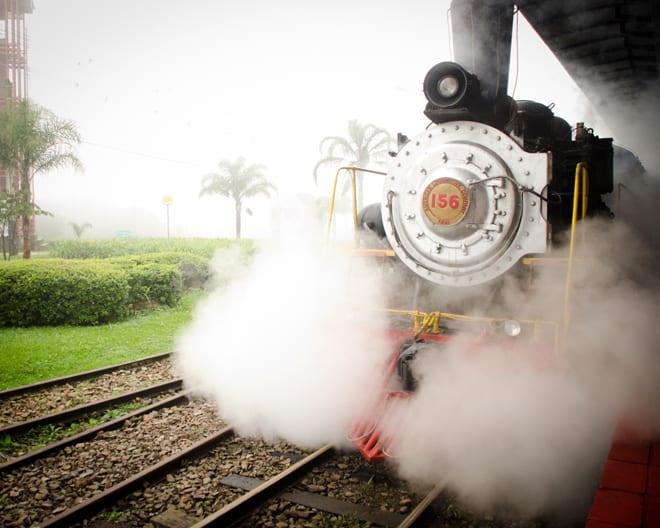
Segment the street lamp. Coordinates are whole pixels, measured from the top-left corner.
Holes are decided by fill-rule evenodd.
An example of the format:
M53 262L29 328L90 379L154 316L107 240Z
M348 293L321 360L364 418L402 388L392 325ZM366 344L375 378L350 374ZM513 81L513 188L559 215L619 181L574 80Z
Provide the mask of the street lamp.
M168 251L170 248L170 225L169 208L170 206L173 202L173 197L168 195L164 196L163 195L162 203L166 206L167 224L167 237Z

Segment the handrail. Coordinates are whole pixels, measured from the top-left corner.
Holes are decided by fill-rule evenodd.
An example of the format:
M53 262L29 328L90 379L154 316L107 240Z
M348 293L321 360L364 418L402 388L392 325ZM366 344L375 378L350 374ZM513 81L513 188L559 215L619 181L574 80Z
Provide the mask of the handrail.
M621 215L621 198L622 190L624 189L630 191L630 188L623 183L622 182L618 182L616 186L616 196L615 207L616 213L617 215Z
M582 204L581 219L586 216L588 200L588 171L585 163L580 162L576 165L574 190L570 240L564 298L563 327L564 333L566 333L570 324L570 298L574 258L575 246L575 234L578 214L579 194L581 185L582 195L581 206Z
M330 202L326 234L326 241L328 241L330 237L330 233L334 212L334 208L336 196L336 192L340 171L345 170L350 171L351 175L352 203L354 227L354 237L357 236L358 223L357 216L357 195L356 172L357 171L385 176L387 173L379 171L352 166L342 166L337 169L334 180Z
M432 333L441 333L441 328L440 323L442 318L456 321L480 323L504 323L512 318L497 317L475 316L450 313L437 311L429 312L424 312L416 310L386 309L383 312L393 315L411 316L413 320L413 331L415 336L419 336L425 329ZM548 327L552 329L554 340L555 350L558 350L559 340L559 325L556 321L539 319L514 319L522 325L531 326L533 329L535 338L539 336L540 327Z

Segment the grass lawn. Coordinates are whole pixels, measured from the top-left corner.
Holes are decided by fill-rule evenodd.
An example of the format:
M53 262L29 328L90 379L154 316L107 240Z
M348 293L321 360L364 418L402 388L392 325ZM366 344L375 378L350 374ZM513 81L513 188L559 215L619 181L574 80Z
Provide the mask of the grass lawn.
M110 365L172 350L174 339L180 329L191 321L194 305L204 294L200 291L186 293L180 303L174 307L161 308L151 312L145 312L120 323L88 327L75 326L18 328L0 328L0 390Z

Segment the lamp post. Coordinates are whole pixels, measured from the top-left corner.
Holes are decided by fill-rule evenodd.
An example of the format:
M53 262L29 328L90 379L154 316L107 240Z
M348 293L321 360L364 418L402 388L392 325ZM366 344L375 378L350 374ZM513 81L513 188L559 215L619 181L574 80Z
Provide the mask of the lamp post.
M168 251L170 248L170 225L169 208L170 206L173 202L173 197L168 195L164 196L163 197L162 202L166 207L167 229L167 239Z

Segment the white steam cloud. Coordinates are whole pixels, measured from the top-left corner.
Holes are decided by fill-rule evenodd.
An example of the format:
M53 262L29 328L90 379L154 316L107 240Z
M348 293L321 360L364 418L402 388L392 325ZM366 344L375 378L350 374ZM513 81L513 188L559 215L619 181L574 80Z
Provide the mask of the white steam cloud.
M346 430L363 403L375 390L380 380L373 374L381 371L388 349L382 333L383 324L377 311L366 311L364 307L378 306L382 290L374 274L360 263L326 250L311 237L306 237L305 228L309 223L305 210L291 202L282 207L280 217L273 220L282 226L282 238L275 244L262 250L248 270L225 289L215 289L200 307L192 324L180 338L177 346L179 367L190 389L215 401L223 418L242 434L263 436L268 439L281 438L305 447L312 447L328 442L340 445L346 442ZM231 265L231 259L221 254L216 259L216 266L221 269Z
M521 356L511 355L492 347L480 348L477 356L454 347L440 355L424 358L417 367L425 373L423 383L415 397L402 410L396 427L400 432L396 462L403 476L412 480L427 483L443 482L471 504L486 509L502 504L512 505L524 514L532 515L561 503L563 507L572 506L564 501L574 498L575 491L585 488L595 451L602 453L607 444L612 425L611 418L602 412L585 387L558 371L546 370L524 360Z
M444 349L418 358L415 368L421 380L417 393L400 406L399 413L388 426L398 431L397 465L403 477L429 484L443 482L475 507L489 509L505 504L526 515L561 511L563 515L585 515L616 426L622 421L642 432L660 432L660 418L658 414L660 369L659 343L660 339L658 293L651 278L656 268L643 268L638 238L624 225L596 222L589 224L575 269L571 300L571 326L563 339L560 361L543 361L552 353L549 346L523 346L517 351L509 342L499 347L489 342L476 346L461 340ZM536 281L536 291L527 294L521 310L558 314L564 306L563 273L551 272ZM522 300L519 291L509 289L504 299L510 307Z

